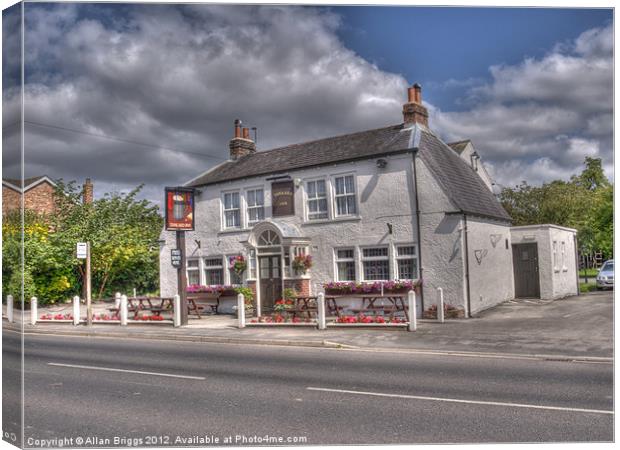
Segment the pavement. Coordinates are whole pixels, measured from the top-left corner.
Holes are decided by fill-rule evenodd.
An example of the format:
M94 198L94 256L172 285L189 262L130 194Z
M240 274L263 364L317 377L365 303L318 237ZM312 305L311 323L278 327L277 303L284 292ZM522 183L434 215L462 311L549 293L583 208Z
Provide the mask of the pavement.
M613 358L613 291L595 292L553 301L529 300L515 300L501 304L482 313L478 317L464 320L448 320L443 324L433 321L420 321L416 332L388 328L356 329L329 328L322 331L306 327L258 327L236 328L236 319L231 316L209 316L199 320L191 320L187 327L174 328L168 324L132 324L126 328L118 325L97 324L90 327L65 324L41 323L33 327L25 325L24 330L29 334L42 334L77 335L98 337L193 341L202 342L350 348L379 350L465 352L508 355L512 354L562 358ZM17 324L9 324L5 321L3 326L17 328Z
M164 446L281 445L468 443L531 442L614 442L613 364L609 362L572 362L514 358L484 358L460 355L387 352L340 349L236 345L209 343L115 339L94 339L71 336L28 334L23 342L19 333L3 330L3 440L29 447L91 447ZM23 378L24 438L21 442L21 383ZM443 330L454 329L462 325L447 325ZM393 332L394 337L413 333Z

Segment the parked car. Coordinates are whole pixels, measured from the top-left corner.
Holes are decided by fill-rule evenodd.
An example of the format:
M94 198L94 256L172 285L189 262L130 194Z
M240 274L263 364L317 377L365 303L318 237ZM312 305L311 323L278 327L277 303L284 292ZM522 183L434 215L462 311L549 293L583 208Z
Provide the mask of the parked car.
M613 289L614 285L614 260L607 260L603 265L599 271L596 278L596 285L597 289L602 289L609 288Z

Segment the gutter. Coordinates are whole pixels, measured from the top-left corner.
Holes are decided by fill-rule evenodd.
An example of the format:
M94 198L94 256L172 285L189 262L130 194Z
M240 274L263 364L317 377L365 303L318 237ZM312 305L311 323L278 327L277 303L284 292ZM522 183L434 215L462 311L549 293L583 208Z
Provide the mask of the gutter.
M465 267L465 277L467 296L467 317L471 318L471 294L470 279L469 262L468 239L467 215L463 214L464 253Z
M575 266L576 274L576 278L577 296L581 295L580 294L580 287L579 266L578 245L577 235L576 232L573 234L574 238L573 240L574 244L575 262L576 268ZM596 277L595 279L595 284L596 282Z
M416 159L418 148L414 148L412 153L413 175L414 180L415 202L416 224L417 234L418 260L420 279L424 280L423 279L422 248L422 245L420 221L420 213L418 193L417 173L416 166ZM422 312L424 311L424 283L420 290L420 301Z

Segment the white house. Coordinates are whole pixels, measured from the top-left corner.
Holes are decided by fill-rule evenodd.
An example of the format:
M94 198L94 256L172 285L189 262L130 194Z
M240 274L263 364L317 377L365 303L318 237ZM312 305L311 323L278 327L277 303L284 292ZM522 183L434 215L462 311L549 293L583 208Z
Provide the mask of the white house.
M245 284L255 290L259 310L267 310L288 286L302 294L317 295L328 281L370 282L421 278L423 282L420 310L438 302L437 288L442 286L446 303L461 307L472 314L514 297L510 218L490 190L490 179L470 142L447 145L428 126L428 113L421 101L421 87L415 84L408 92L409 98L403 109L403 123L381 128L258 152L247 130L236 120L235 136L230 142L230 159L187 182L184 186L196 188L195 231L186 233L188 284ZM161 295L168 296L177 292L177 273L170 263L170 249L175 247L174 232L163 232L161 254ZM245 255L250 264L241 281L229 268L228 258L239 254ZM312 255L314 265L306 274L295 273L291 265L295 255Z

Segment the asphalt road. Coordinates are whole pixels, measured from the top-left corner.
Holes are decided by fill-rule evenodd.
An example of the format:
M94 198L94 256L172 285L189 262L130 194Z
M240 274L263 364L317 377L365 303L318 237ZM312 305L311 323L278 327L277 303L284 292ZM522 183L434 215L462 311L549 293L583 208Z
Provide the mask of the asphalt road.
M301 438L300 444L343 444L609 441L613 440L613 366L609 364L411 354L322 349L108 339L26 335L25 416L25 447L54 446L55 439L65 439L64 446L166 445L206 445L192 439L210 437L212 445L232 443L250 445L265 444L298 445L285 440ZM11 366L19 362L19 334L4 332L4 377L16 379L20 372ZM3 391L5 431L17 424L19 407L15 384L8 383ZM250 440L256 437L283 437L284 442Z

